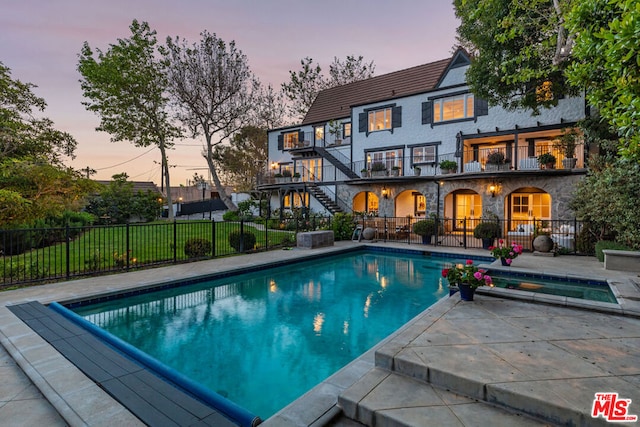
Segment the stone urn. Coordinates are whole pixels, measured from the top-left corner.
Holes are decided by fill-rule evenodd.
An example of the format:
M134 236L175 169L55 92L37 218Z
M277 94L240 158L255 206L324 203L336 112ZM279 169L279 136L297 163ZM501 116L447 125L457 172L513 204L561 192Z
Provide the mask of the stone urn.
M368 227L366 227L362 232L362 238L365 240L373 240L373 239L375 236L375 229Z
M552 239L547 235L538 235L533 241L533 247L535 251L542 252L550 252L553 248L554 244Z

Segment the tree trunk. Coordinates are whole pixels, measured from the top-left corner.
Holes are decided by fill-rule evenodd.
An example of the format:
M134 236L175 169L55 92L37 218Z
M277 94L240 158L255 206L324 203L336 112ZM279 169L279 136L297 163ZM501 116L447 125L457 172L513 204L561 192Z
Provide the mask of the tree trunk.
M161 153L161 158L162 168L164 172L165 185L166 191L166 199L168 207L168 219L172 221L174 219L173 206L171 194L170 180L168 163L164 141L162 141L159 146Z
M237 206L232 202L231 198L227 195L225 190L217 174L214 161L213 160L213 148L211 142L211 137L207 135L206 137L207 143L207 150L205 158L206 158L210 173L211 173L212 180L219 194L221 199L225 205L229 210L237 210Z

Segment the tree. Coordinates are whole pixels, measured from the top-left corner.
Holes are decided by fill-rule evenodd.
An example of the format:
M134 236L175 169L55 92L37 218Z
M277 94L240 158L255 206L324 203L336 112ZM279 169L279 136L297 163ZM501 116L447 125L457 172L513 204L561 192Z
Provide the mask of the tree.
M102 188L90 199L86 211L92 214L99 218L107 218L112 222L119 224L123 224L132 220L132 218L138 217L146 221L152 221L160 216L162 207L158 200L158 194L150 191L145 192L139 191L134 193L133 188L133 183L129 181L126 173L112 175L112 180L108 186Z
M159 148L167 193L168 206L172 206L167 152L173 145L173 139L183 136L181 128L173 124L169 112L169 98L165 95L168 83L160 62L156 57L156 32L151 30L148 23L134 20L130 27L131 37L127 39L118 39L117 44L112 44L106 52L96 50L97 58L87 42L84 43L80 56L78 69L82 76L81 85L84 95L89 101L83 103L87 109L99 115L102 120L96 130L110 133L112 142L129 140L141 148L154 144ZM169 219L173 219L173 210L169 208Z
M598 240L611 236L618 242L636 249L640 249L640 211L637 207L640 190L640 163L627 159L620 158L616 159L607 159L598 166L591 168L586 178L578 184L576 191L570 205L580 219L590 224L590 229L594 231Z
M214 34L203 31L199 43L188 46L185 40L167 38L166 48L162 50L170 91L176 100L180 119L191 132L194 138L200 135L204 136L206 144L203 153L208 165L212 180L218 191L222 200L228 208L234 210L235 206L225 190L218 175L214 152L214 148L226 141L238 130L242 127L243 121L247 118L253 103L253 95L258 85L249 68L246 56L236 46L234 40L228 44Z
M291 81L282 84L282 89L285 96L290 102L289 111L292 116L302 120L313 103L318 93L323 90L372 77L376 68L373 62L363 63L363 57L347 56L344 62L335 57L329 68L329 78L324 77L319 63L314 65L312 58L306 57L300 61L302 69L296 72L289 71Z
M575 3L567 18L569 30L576 34L575 46L572 53L574 60L567 72L569 81L576 86L585 89L588 102L599 110L600 115L616 129L621 137L618 145L622 155L640 162L640 56L637 49L640 44L640 11L637 1L623 0L584 0Z
M529 108L537 113L540 107L555 106L560 96L576 94L577 89L568 85L563 72L568 65L574 37L565 28L564 14L571 5L571 0L528 0L454 0L454 6L461 23L457 30L459 43L475 56L467 74L467 80L473 92L493 105L500 105L508 109Z
M45 100L35 95L32 91L35 85L12 79L10 69L0 62L0 159L28 157L34 159L60 165L63 157L73 157L77 144L75 140L70 134L54 129L52 120L46 118L38 118L33 115L37 111L43 112L47 106Z
M224 172L234 184L238 191L249 191L254 188L257 182L257 177L265 168L268 157L267 138L267 133L266 129L253 126L245 126L237 133L233 137L230 144L217 147L216 153L216 157Z

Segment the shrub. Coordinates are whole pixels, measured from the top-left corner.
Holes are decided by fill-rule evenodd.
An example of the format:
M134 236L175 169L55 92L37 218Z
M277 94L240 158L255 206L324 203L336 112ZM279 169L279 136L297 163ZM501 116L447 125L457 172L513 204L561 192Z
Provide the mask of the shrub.
M481 239L494 239L500 236L501 233L500 226L497 222L480 222L474 229L474 237Z
M453 170L457 169L457 164L455 161L449 160L444 160L439 163L440 168L444 170Z
M336 213L333 218L332 222L331 227L334 233L334 240L350 240L353 234L355 227L352 214Z
M421 220L414 223L413 228L413 232L418 235L425 236L435 235L437 229L436 225L436 221L433 217L432 219ZM443 228L437 227L439 228L438 232L441 233Z
M505 154L499 150L495 150L495 151L490 152L487 157L487 163L492 164L504 164L505 162Z
M239 215L238 211L232 210L227 210L223 215L223 220L228 221L239 221L240 218Z
M253 233L245 231L242 235L239 231L234 231L229 234L229 243L232 248L238 252L245 251L253 249L256 243L256 237Z
M184 252L187 257L192 258L199 258L204 257L212 252L212 244L210 240L202 238L189 238L185 243L184 248Z
M604 262L604 256L603 249L624 250L633 250L626 245L613 241L607 241L603 240L597 242L595 246L595 250L597 258L600 262Z

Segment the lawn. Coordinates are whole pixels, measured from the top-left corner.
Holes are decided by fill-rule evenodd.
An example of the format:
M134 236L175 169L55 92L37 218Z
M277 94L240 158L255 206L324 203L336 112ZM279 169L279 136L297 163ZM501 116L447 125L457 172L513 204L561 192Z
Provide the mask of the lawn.
M175 262L186 262L190 260L184 252L185 241L192 238L200 238L213 242L213 253L209 253L205 258L232 255L238 253L229 245L229 234L235 231L239 232L242 225L238 222L180 221L173 222L160 221L152 223L110 226L99 226L89 227L69 241L68 245L64 242L28 251L19 255L2 257L3 286L39 280L53 280L82 275L86 275ZM256 246L247 250L262 250L294 241L296 233L287 231L267 230L243 223L243 232L252 232L256 237Z

